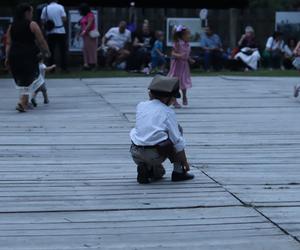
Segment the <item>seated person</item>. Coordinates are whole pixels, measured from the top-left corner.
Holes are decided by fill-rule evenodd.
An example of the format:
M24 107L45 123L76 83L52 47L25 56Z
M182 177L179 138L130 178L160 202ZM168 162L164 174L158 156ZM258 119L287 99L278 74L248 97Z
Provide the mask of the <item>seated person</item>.
M180 98L179 86L179 82L178 78L160 76L156 76L149 85L149 91L150 100L138 104L136 114L136 124L130 133L132 144L130 151L133 159L137 166L137 181L142 184L148 183L152 180L157 180L163 178L165 170L162 164L167 158L173 163L174 167L172 174L172 181L182 181L194 178L194 175L187 173L190 169L185 152L185 142L182 133L182 129L178 124L176 118L175 113L169 106L173 104L176 98Z
M283 65L284 69L293 69L294 67L292 63L293 62L294 56L293 52L296 47L297 44L297 40L294 38L290 38L284 46L283 51Z
M281 68L282 64L283 55L284 49L284 42L282 38L282 33L277 31L275 31L272 36L268 38L263 56L263 57L265 61L265 66L269 68L270 69L277 69Z
M251 26L247 26L245 29L245 35L244 33L238 43L239 47L239 51L234 57L234 59L240 60L244 63L246 67L245 70L251 69L252 70L257 70L258 66L258 63L261 57L259 52L257 43L255 37L254 30Z
M205 33L202 37L200 42L200 46L204 51L204 70L208 71L209 70L212 65L214 69L215 70L221 70L224 57L223 56L223 50L221 41L220 37L216 34L214 34L212 30L208 25L205 29Z
M130 52L128 48L129 43L131 43L131 33L127 28L126 30L126 25L127 25L125 21L121 21L118 27L114 27L110 29L109 30L104 36L102 42L102 46L107 48L106 55L106 66L114 68L117 65L125 61L130 54Z
M142 26L142 29L137 31L134 35L131 57L130 57L127 69L130 70L135 70L140 71L142 68L145 73L150 72L149 68L149 64L151 60L151 51L154 41L154 35L151 31L148 22L144 22Z
M154 71L158 68L158 72L163 74L164 72L166 61L166 57L163 50L164 34L162 31L157 31L156 34L156 40L152 49L151 54L151 66Z

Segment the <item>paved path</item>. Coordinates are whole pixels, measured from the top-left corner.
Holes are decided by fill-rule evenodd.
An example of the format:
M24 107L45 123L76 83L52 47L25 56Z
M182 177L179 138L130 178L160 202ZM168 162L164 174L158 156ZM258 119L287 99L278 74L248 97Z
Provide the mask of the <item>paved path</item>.
M292 87L299 79L287 78L244 78L201 77L192 79L194 86L190 94L190 107L177 111L179 120L184 129L188 145L187 149L197 178L189 182L175 183L170 182L171 165L167 163L167 174L165 180L149 185L137 185L136 180L136 170L128 152L130 142L128 134L134 123L135 104L147 98L146 88L151 78L126 78L67 80L49 80L48 85L51 104L47 105L40 104L36 110L23 114L16 113L14 107L17 97L11 81L0 79L0 249L22 250L130 249L146 249L263 250L289 250L300 249L300 171L299 167L300 149L300 101L291 97Z

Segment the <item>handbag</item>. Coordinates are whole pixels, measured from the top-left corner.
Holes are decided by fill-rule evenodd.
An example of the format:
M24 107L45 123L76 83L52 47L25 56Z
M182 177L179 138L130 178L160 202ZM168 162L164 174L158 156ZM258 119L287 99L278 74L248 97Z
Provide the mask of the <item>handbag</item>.
M89 33L88 33L91 38L98 38L100 35L99 31L96 29L89 31Z

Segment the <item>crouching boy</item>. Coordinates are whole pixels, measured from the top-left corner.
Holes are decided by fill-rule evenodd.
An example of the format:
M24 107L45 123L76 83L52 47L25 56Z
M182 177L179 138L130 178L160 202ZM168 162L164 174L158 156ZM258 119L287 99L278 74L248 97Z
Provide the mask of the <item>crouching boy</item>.
M193 179L194 175L187 173L190 169L185 152L185 142L182 133L182 129L178 124L176 118L175 113L169 106L173 104L176 98L180 98L179 85L179 81L177 78L161 76L155 76L148 88L149 92L150 100L138 104L136 114L136 126L131 130L130 135L132 143L130 151L133 159L137 166L137 181L142 184L148 183L152 180L157 180L162 178L165 174L165 170L162 164L167 158L173 163L174 167L172 174L172 181L181 181Z

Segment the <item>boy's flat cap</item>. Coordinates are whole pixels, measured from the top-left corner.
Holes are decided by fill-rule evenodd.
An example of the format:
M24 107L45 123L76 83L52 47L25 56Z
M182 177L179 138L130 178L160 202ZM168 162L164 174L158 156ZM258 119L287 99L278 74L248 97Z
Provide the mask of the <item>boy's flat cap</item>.
M151 92L157 95L165 97L169 96L171 97L172 96L178 98L180 98L179 85L179 79L174 77L169 77L158 75L152 79L152 80L148 88Z

